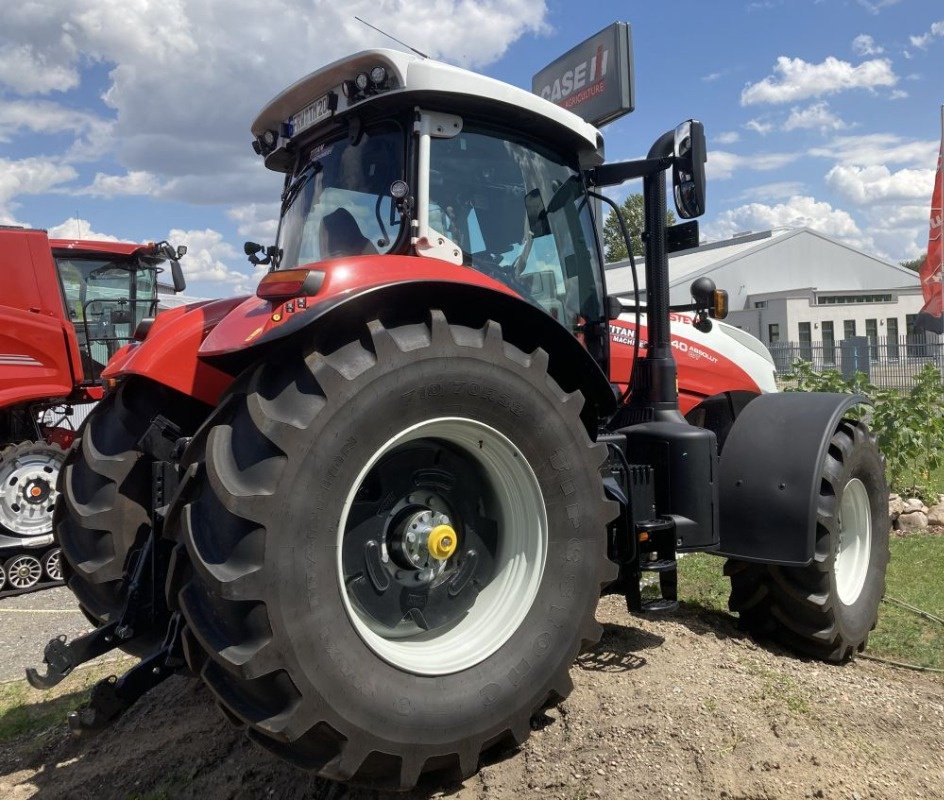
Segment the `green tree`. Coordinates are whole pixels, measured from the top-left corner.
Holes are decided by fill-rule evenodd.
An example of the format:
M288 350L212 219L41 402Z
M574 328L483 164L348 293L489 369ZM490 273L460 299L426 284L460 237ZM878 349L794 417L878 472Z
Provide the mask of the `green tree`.
M645 253L641 236L644 225L644 207L643 196L640 192L629 195L621 205L620 208L632 241L633 252L634 256L641 256ZM628 258L626 247L615 212L611 210L605 219L603 233L605 258L608 263ZM675 214L670 210L666 211L666 225L674 225L676 221Z
M923 255L912 260L908 260L900 262L901 266L914 271L919 272L925 260L925 256Z

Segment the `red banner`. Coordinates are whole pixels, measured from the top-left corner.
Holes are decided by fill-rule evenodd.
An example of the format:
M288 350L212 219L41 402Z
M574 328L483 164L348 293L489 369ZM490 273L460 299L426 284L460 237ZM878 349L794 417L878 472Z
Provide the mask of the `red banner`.
M944 296L942 296L942 273L944 273L944 240L941 235L944 230L944 131L942 131L942 141L931 204L929 239L927 256L920 272L920 277L925 303L916 321L916 328L935 332L939 334L944 333Z

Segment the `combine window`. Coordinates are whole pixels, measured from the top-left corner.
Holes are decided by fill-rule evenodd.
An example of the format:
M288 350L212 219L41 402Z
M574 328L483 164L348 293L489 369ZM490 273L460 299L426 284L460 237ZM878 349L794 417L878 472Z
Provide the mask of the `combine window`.
M431 140L429 224L462 248L464 263L499 280L573 330L579 330L585 322L602 319L600 272L592 220L586 193L578 170L554 153L519 139L466 126L457 137Z

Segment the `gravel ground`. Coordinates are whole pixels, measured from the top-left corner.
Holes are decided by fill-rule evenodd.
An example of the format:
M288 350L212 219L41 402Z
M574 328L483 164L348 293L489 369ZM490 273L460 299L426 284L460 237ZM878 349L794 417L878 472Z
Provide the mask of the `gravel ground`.
M463 784L386 797L423 799L443 796L459 800L520 800L531 797L582 800L598 798L766 800L774 798L838 798L842 800L944 799L944 681L940 677L896 670L863 660L839 667L801 660L777 648L762 646L738 633L730 617L689 607L662 621L629 616L620 598L604 598L597 615L606 628L601 644L580 658L571 671L575 689L569 699L535 723L532 738L519 750L489 755L478 774ZM376 794L343 789L286 765L254 745L222 718L209 693L196 680L173 676L143 699L112 727L91 739L75 740L66 734L64 725L44 735L0 745L0 795L4 800L110 798L229 800L257 798L379 798Z
M43 650L49 639L62 634L72 638L89 630L91 626L79 611L73 594L64 587L56 587L27 594L0 599L0 682L23 677L26 666L41 667Z

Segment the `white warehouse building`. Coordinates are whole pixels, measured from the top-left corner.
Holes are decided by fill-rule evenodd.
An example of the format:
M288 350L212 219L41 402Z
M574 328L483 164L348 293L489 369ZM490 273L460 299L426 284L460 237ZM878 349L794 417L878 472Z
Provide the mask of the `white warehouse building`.
M761 339L775 354L787 347L786 364L794 357L835 364L842 341L854 337L867 337L872 362L926 354L920 344L939 338L931 334L913 334L913 322L924 303L917 273L867 253L808 228L749 233L670 255L670 299L673 304L691 303L689 287L695 279L706 275L729 294L729 322ZM607 265L607 291L627 299L632 295L631 273L627 260ZM644 289L644 262L637 258L640 281Z

